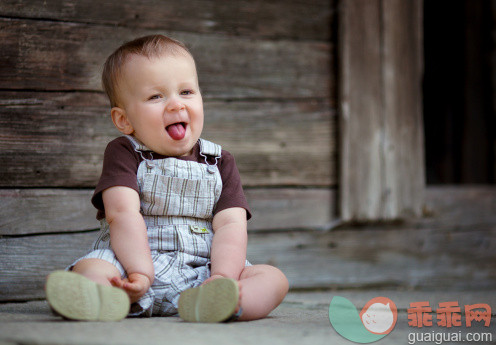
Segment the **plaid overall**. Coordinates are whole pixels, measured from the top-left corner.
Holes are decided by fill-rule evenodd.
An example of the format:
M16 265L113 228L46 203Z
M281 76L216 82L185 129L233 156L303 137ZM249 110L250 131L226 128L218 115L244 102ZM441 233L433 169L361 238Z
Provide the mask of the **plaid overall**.
M221 147L200 138L200 153L205 159L205 163L180 160L172 157L154 160L149 149L132 137L128 136L134 147L144 160L139 165L137 175L141 205L141 212L145 220L155 273L155 279L149 291L136 303L132 306L130 315L141 315L145 316L158 315L164 316L177 314L177 303L181 292L189 288L198 286L210 276L210 252L213 235L212 223L213 211L222 191L222 180L216 164L221 155ZM116 266L123 277L127 277L123 267L118 261L110 245L109 224L102 218L100 235L87 255L80 259L95 258L106 260ZM207 162L208 156L213 158ZM208 162L216 161L213 165Z

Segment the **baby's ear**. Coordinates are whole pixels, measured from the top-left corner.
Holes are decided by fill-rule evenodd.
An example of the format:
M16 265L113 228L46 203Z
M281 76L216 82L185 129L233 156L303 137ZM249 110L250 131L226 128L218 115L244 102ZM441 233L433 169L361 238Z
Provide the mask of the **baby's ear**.
M129 120L125 112L125 110L119 107L113 107L111 110L111 114L112 120L116 128L122 133L128 135L132 134L134 131L134 129Z

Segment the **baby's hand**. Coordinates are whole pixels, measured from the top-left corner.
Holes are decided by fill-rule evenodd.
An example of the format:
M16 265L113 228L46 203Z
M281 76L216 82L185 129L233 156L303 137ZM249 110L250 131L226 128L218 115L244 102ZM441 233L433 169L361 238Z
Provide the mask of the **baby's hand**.
M132 304L137 301L149 290L151 284L149 278L145 275L138 273L132 273L128 275L128 278L122 279L119 277L115 277L111 278L110 283L114 286L125 290L128 295Z

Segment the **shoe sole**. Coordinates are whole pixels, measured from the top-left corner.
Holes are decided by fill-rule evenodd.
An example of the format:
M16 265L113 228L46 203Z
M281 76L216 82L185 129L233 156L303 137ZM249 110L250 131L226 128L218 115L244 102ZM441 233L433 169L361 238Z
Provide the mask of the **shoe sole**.
M188 289L181 293L178 305L179 316L185 321L196 322L213 323L225 321L233 315L239 302L239 291L238 284L235 280L227 278L219 278L199 287Z
M81 275L73 272L63 271L55 271L48 276L46 284L46 298L51 307L62 316L72 320L97 321L117 321L126 317L129 313L130 303L128 295L122 290L116 287L100 285Z

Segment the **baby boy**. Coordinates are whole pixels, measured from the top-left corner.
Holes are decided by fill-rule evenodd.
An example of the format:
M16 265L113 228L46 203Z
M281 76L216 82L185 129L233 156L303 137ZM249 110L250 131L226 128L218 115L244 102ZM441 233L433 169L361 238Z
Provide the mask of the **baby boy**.
M47 300L54 311L69 319L114 321L132 315L153 316L178 315L187 321L219 322L231 319L252 320L265 317L282 302L288 290L288 281L279 269L266 265L252 265L246 260L247 222L251 215L243 192L239 175L233 156L216 144L200 138L204 123L203 105L194 58L182 43L162 35L153 35L136 39L119 47L106 61L102 77L104 88L110 100L112 122L123 135L109 143L105 152L102 173L92 199L101 223L101 231L89 253L72 264L67 271L56 271L48 276L46 286Z

